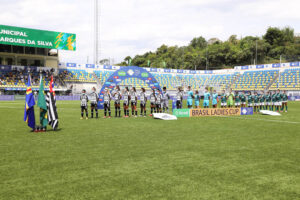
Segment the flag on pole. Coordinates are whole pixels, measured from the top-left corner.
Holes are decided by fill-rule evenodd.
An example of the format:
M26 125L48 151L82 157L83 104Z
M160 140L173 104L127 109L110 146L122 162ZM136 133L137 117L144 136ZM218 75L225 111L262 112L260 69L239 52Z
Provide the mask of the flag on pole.
M30 75L28 75L28 79L26 93L25 103L24 116L24 120L28 125L30 128L35 129L35 122L34 107L35 103L34 96L32 92L31 84L31 80Z
M57 113L56 102L55 93L53 89L54 85L53 79L53 75L52 74L50 83L49 88L50 91L47 93L46 100L47 107L48 113L48 121L49 125L51 125L54 130L56 130L58 126L58 117Z
M38 102L37 104L39 108L40 106L40 123L43 128L45 128L46 127L48 123L47 114L47 106L45 97L44 92L44 84L42 74L40 77L40 85L38 97Z

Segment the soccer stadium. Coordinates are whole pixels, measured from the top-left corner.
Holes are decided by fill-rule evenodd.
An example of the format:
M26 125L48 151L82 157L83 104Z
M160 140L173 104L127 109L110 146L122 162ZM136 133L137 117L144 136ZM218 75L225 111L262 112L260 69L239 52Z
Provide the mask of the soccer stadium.
M108 63L95 59L99 53L98 39L94 37L94 62L78 62L72 59L62 60L63 52L73 53L80 50L79 40L81 34L7 25L0 25L0 108L1 124L0 199L7 200L14 199L69 199L217 199L300 199L300 149L300 58L295 52L300 52L300 36L294 33L292 28L277 28L269 27L262 37L249 36L239 39L232 37L225 41L213 39L195 38L186 46L180 47L163 45L154 52L149 52L122 60L118 63ZM237 54L232 50L221 56L220 51L229 48L245 48ZM250 50L254 52L243 62L242 57ZM175 56L184 48L184 56ZM189 60L191 52L197 52L192 60ZM273 53L285 48L287 53ZM292 31L292 39L287 39ZM232 62L236 55L241 56ZM279 44L280 38L285 41Z

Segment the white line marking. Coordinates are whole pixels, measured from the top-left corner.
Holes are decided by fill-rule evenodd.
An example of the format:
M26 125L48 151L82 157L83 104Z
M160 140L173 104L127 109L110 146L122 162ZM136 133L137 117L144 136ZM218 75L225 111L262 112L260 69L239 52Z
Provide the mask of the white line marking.
M220 117L229 118L233 119L237 119L250 120L266 121L273 122L287 123L296 124L300 124L300 122L291 121L277 120L266 119L252 118L244 118L240 117L226 116L217 116Z

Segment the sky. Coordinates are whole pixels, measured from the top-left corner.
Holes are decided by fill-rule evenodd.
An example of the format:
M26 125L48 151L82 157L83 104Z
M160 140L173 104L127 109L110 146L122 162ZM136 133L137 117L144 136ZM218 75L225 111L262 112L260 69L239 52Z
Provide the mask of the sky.
M108 58L113 59L114 63L121 62L127 56L133 56L155 50L163 44L170 46L176 45L180 46L187 45L195 37L202 36L208 40L215 37L225 41L232 35L236 35L240 38L249 35L261 37L269 26L282 27L289 26L295 29L295 33L300 33L300 0L294 0L174 0L99 0L100 4L100 59ZM94 0L1 0L0 24L49 30L53 31L75 33L77 37L77 48L76 52L66 51L60 51L60 62L93 63L94 23Z

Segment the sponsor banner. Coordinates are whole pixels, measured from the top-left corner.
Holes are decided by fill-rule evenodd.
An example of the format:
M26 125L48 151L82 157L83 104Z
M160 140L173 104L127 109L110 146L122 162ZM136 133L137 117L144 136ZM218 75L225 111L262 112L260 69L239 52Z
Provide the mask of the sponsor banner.
M245 70L249 69L249 66L241 66L241 70Z
M75 51L76 49L76 34L59 32L49 31L46 30L32 29L20 27L8 26L4 25L0 25L0 44L12 45L23 46L43 48L54 49L66 50Z
M256 65L256 69L263 69L264 67L264 65Z
M247 107L243 107L245 108L241 108L241 115L253 115L253 108Z
M175 115L177 117L190 117L190 109L173 109L173 115Z
M272 64L272 68L279 68L280 67L280 63L274 63L276 64Z
M93 64L86 64L86 68L95 68L95 65Z
M204 109L191 109L190 112L190 117L194 117L211 116L232 116L241 115L241 109L239 108L208 108Z
M299 66L299 62L291 62L290 65L292 67Z
M75 63L66 63L66 67L76 67L77 64Z
M0 101L13 101L14 99L14 95L0 95Z

